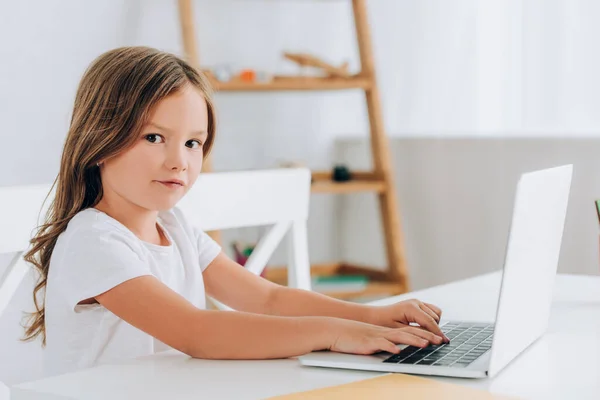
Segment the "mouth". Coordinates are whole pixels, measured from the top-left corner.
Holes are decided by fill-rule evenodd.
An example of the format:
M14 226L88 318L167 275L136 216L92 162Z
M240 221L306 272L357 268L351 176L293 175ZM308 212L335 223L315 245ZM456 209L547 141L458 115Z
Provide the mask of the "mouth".
M173 189L181 188L184 187L184 183L182 181L178 180L168 180L164 181L155 181L157 182L168 188Z

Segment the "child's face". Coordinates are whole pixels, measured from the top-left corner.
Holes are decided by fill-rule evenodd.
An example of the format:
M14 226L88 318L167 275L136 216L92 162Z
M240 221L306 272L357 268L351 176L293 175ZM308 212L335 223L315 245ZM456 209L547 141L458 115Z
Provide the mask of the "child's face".
M150 115L149 122L143 129L135 145L126 151L104 162L101 176L105 193L111 191L115 195L144 208L155 211L170 209L177 203L195 182L201 170L203 159L203 145L207 138L208 115L206 102L200 92L191 85L186 88L160 101Z

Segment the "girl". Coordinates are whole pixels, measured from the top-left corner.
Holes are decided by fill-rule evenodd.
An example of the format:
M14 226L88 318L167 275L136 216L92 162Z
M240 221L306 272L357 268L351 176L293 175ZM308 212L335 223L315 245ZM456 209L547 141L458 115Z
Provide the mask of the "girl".
M39 228L25 257L41 274L33 295L37 311L26 328L26 339L43 338L46 367L51 374L154 353L173 348L197 358L222 359L262 359L290 357L321 349L368 355L378 351L398 352L397 343L423 347L448 341L438 326L441 312L436 306L413 300L379 308L340 301L321 294L279 286L252 274L229 258L208 235L189 226L184 215L175 206L194 183L214 142L216 129L214 107L208 81L189 64L174 55L145 47L126 47L109 51L98 57L86 71L80 83L55 185L56 193L43 226ZM233 312L205 310L205 293L239 311Z

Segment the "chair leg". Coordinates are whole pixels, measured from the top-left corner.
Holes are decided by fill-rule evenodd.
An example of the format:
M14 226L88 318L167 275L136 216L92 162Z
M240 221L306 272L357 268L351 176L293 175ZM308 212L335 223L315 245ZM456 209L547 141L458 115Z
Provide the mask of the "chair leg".
M306 290L311 290L311 280L310 265L308 251L307 233L306 220L294 221L290 232L289 241L290 245L289 247L288 286Z
M260 275L264 269L269 259L291 225L290 221L283 221L275 224L263 238L259 241L246 262L245 268L256 275ZM215 299L209 298L210 301L219 309L229 311L233 309Z
M289 221L277 222L258 243L245 263L245 268L259 276L262 273L268 261L277 247L284 237L286 233L290 228L291 224Z

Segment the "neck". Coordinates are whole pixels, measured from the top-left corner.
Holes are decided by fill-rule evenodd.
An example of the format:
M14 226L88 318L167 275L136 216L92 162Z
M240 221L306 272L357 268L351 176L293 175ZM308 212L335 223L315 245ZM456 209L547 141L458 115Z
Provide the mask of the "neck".
M145 209L115 194L110 194L105 192L102 199L94 208L105 213L118 221L131 231L141 240L160 245L167 245L166 240L160 233L157 223L158 211Z

